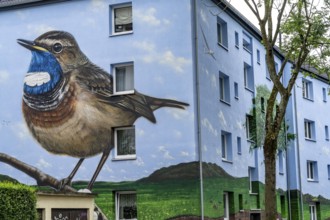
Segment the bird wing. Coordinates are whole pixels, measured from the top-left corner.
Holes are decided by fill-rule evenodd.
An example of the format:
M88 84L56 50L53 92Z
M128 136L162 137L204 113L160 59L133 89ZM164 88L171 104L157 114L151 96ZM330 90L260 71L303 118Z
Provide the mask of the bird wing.
M117 95L109 97L99 96L98 97L100 101L122 109L126 111L129 111L135 114L137 118L141 116L145 117L146 118L150 121L154 123L156 122L156 119L151 108L150 104L146 98L141 94L136 91L135 92L134 94L122 95Z
M82 88L94 94L96 99L100 100L99 101L118 108L122 109L122 110L131 112L135 114L137 118L143 116L155 124L156 120L148 100L144 95L137 92L133 94L123 95L113 95L113 80L112 76L100 68L93 64L89 64L81 67L73 71L77 82Z

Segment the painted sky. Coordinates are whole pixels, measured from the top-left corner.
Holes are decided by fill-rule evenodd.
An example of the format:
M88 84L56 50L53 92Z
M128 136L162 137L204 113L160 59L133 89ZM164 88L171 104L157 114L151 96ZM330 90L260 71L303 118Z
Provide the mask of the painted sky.
M189 23L182 21L190 21L190 1L180 1L174 0L158 2L154 4L152 0L141 3L133 10L134 34L125 36L109 37L109 5L119 3L121 1L101 1L76 1L8 11L0 13L0 28L1 32L0 41L0 140L0 152L4 152L38 168L49 174L59 178L65 178L71 171L78 159L65 156L52 155L42 148L31 136L24 122L21 111L21 104L23 80L31 59L31 53L16 43L17 38L32 40L48 30L65 30L74 35L83 52L89 57L92 62L110 72L110 64L130 61L134 61L135 67L135 87L138 91L151 96L175 99L192 104L187 110L164 108L156 111L157 125L153 124L142 118L138 119L136 123L137 147L137 159L130 161L112 161L110 157L99 176L98 180L114 181L133 180L143 177L162 167L184 162L196 160L193 116L193 94L185 91L193 91L191 43L191 32ZM89 159L84 162L75 179L90 180L101 155ZM25 184L35 184L34 180L24 174L5 164L0 163L0 173L12 176ZM179 7L173 7L174 2Z

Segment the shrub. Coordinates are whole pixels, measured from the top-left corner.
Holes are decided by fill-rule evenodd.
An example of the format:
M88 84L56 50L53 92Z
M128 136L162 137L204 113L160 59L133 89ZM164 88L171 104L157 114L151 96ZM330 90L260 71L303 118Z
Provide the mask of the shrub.
M35 189L31 187L24 185L16 183L6 182L0 182L0 220L33 220L37 219L36 204L36 196Z

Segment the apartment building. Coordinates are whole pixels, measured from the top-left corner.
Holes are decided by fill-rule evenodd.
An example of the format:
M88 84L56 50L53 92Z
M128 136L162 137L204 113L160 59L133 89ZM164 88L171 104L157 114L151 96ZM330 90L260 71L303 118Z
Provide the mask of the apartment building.
M268 94L272 87L265 61L265 54L259 31L240 13L226 2L214 0L198 0L136 1L107 0L103 1L23 1L11 1L1 1L0 28L3 34L0 44L0 98L2 105L0 112L0 152L6 153L28 163L59 179L66 177L74 166L76 158L50 154L37 143L27 131L21 112L21 104L24 76L28 69L31 56L29 52L16 43L16 39L33 40L47 31L62 30L72 34L89 60L113 76L113 96L124 96L133 94L137 91L149 96L176 100L189 104L185 109L161 108L154 112L157 123L152 123L140 116L132 126L113 128L115 140L111 154L98 177L94 190L98 195L96 202L109 219L254 219L264 219L264 165L261 144L253 138L260 129ZM295 135L295 139L287 143L285 136L281 136L277 165L278 219L329 219L330 195L326 189L330 186L329 137L330 120L326 116L329 103L328 90L328 78L306 67L313 77L299 76L295 86L288 106L286 120L288 132ZM99 155L85 160L74 180L89 180L97 166ZM0 164L1 174L10 176L26 184L35 184L34 180L19 171L4 164ZM275 47L277 67L281 65L284 55ZM283 79L284 84L289 79L291 68L289 63L285 68Z

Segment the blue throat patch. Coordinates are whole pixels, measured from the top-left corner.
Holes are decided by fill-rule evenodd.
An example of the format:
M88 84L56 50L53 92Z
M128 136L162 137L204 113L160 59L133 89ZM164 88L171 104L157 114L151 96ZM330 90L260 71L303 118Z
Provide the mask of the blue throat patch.
M32 51L32 57L30 65L27 73L32 75L35 73L48 73L50 78L47 82L35 84L36 85L30 85L24 84L24 92L31 95L41 95L49 92L53 90L61 80L63 76L63 73L60 65L56 59L54 55L53 56L50 52L42 51Z

